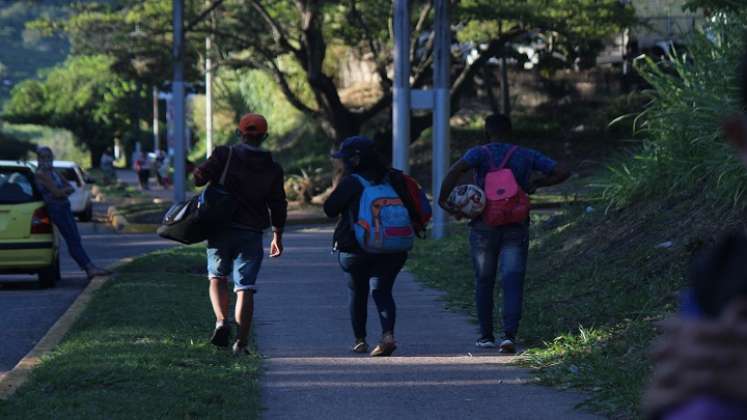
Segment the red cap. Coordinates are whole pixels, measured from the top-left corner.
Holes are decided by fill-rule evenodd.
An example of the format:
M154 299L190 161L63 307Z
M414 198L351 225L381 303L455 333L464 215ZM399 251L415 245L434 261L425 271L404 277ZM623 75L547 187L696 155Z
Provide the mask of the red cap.
M257 136L266 134L268 129L268 125L266 119L261 115L252 113L248 113L243 116L240 120L238 127L239 132L243 135Z

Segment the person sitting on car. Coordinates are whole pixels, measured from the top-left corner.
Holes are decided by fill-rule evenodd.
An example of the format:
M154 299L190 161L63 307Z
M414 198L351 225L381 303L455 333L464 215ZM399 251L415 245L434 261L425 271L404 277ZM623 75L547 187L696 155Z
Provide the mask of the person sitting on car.
M38 160L38 167L36 171L36 182L45 203L52 222L66 241L69 253L83 271L85 271L89 279L98 276L108 275L110 272L95 265L91 260L82 246L82 242L68 198L75 191L64 178L55 171L53 166L54 160L54 155L51 149L47 147L41 147L37 150Z

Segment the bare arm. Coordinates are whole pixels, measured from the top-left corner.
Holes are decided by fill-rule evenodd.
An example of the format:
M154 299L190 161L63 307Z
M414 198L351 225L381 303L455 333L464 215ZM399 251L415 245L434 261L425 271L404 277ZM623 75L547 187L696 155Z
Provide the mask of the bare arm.
M467 172L473 169L467 161L461 159L454 164L453 164L443 181L439 194L438 202L439 206L448 212L453 212L453 210L447 205L448 197L457 185L462 175Z
M567 166L562 163L558 163L555 168L550 174L538 179L532 181L529 186L529 191L526 192L530 194L534 193L537 188L547 187L559 184L565 181L569 178L571 174Z

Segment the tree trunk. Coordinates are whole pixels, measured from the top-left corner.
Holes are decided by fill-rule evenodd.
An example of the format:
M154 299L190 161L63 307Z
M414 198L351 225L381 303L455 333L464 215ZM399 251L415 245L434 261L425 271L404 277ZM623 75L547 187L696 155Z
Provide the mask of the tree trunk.
M100 168L100 159L107 147L96 144L89 147L89 151L91 160L91 168Z
M509 85L508 75L507 62L505 55L505 46L504 49L503 55L501 58L501 81L500 83L501 87L502 109L502 113L506 116L510 118L511 114L510 92Z
M491 69L486 66L483 70L484 89L485 89L489 104L492 112L497 114L500 110L499 103L494 91L495 80L495 76Z

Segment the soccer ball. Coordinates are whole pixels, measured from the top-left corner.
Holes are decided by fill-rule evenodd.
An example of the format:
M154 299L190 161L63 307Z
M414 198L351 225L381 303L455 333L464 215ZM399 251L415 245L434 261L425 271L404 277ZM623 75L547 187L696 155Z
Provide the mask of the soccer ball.
M486 197L484 191L476 185L470 184L457 186L451 193L447 201L449 207L459 211L467 217L471 219L477 217L484 211L486 204Z

